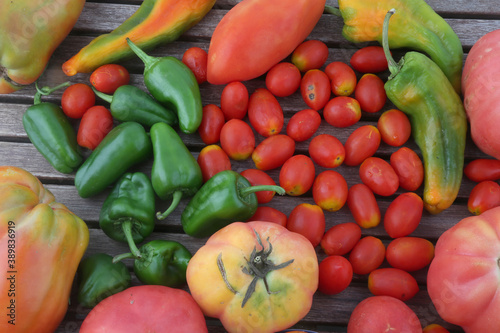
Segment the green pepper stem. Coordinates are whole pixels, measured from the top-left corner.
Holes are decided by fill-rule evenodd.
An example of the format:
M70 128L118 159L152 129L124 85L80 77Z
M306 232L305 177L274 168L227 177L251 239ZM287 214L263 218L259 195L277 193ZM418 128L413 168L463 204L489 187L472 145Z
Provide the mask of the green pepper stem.
M389 25L389 21L391 17L396 11L393 7L393 9L389 10L386 15L384 19L383 25L382 44L385 56L387 60L389 69L391 73L391 77L395 76L401 70L401 65L397 63L392 56L390 50L388 37Z
M342 16L340 9L329 5L325 5L325 7L324 12L327 13L335 15L339 17L343 17Z
M92 88L93 90L96 95L97 96L107 102L110 103L112 102L113 96L111 95L109 95L99 91L93 87Z
M37 82L35 82L35 85L37 92L34 97L34 103L35 105L41 103L41 98L42 94L44 96L49 95L53 92L64 87L68 87L70 84L70 82L65 82L56 86L52 88L51 88L47 86L40 88L39 87Z
M287 192L281 187L276 185L258 185L254 186L251 186L244 188L239 191L242 196L246 196L252 193L258 192L261 191L273 191L279 194L279 195L283 195Z
M156 216L158 220L162 220L169 216L171 212L175 210L179 203L182 198L183 194L182 191L175 191L173 194L171 205L169 206L167 210L162 213L161 212L157 212Z
M127 43L133 52L144 62L145 66L145 70L146 70L150 67L156 62L158 61L158 58L149 55L136 45L128 38L126 38Z
M139 249L138 249L132 236L132 220L127 220L122 223L122 229L126 238L128 244L132 254L135 256L133 257L139 258L141 257L141 253Z
M137 259L135 255L131 253L122 253L124 254L120 254L113 257L112 262L115 264L124 259Z

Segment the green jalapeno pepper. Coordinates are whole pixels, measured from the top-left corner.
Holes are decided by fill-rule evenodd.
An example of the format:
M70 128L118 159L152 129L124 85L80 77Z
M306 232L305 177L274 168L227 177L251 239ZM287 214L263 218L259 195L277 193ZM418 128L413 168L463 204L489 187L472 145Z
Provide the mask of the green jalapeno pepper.
M274 185L264 185L252 186L248 180L235 171L229 170L225 170L216 174L207 181L193 197L187 205L181 215L181 220L183 228L186 234L195 237L206 237L211 235L218 230L233 222L238 221L244 222L254 215L257 209L258 205L257 197L255 192L262 191L274 191L281 195L285 194L285 190L282 187Z
M145 66L144 73L144 82L148 90L155 99L167 107L175 110L178 119L179 127L181 131L188 134L196 132L201 122L202 116L202 104L200 91L196 78L193 73L183 62L176 58L171 56L163 57L151 57L127 38L127 42L136 55L143 61Z
M36 85L37 91L34 98L34 104L27 109L23 116L23 125L27 135L35 147L54 168L59 172L67 174L73 172L83 161L83 157L80 149L77 143L76 132L61 108L56 104L48 102L41 102L41 95L48 95L52 92L60 88L68 86L70 82L66 82L53 88L45 87L40 89Z
M112 129L101 142L97 147L83 163L76 173L75 178L75 185L80 196L84 198L90 197L100 193L116 181L131 167L139 163L144 161L152 155L152 146L150 138L142 125L135 122L124 122Z
M150 134L153 147L153 151L154 159L151 173L152 185L157 195L163 200L172 199L172 203L164 213L157 213L157 219L165 219L178 205L182 197L190 197L196 193L203 183L203 178L200 166L196 160L177 133L172 127L165 123L155 123L150 130Z

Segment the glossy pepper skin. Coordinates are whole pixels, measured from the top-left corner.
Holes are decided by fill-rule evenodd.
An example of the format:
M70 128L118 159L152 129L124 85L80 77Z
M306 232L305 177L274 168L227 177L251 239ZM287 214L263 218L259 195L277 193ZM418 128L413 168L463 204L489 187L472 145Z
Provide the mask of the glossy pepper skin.
M400 14L394 17L389 30L390 48L406 48L427 53L435 63L439 66L451 83L457 93L460 94L462 66L463 62L463 50L462 45L457 35L445 20L440 16L423 0L385 0L381 1L361 0L338 0L339 9L344 21L343 36L348 40L355 43L362 42L377 41L382 45L382 26L387 11L393 8ZM327 12L330 7L326 6Z
M53 88L45 87L37 91L34 98L34 104L27 109L23 115L23 125L26 133L33 144L49 163L58 171L62 173L69 174L79 167L84 160L77 142L77 137L76 132L61 108L56 104L49 102L41 102L41 96L50 94L54 90L69 84L63 84Z
M125 264L121 262L113 263L113 257L104 253L97 253L83 259L80 263L77 271L78 281L78 303L83 307L92 308L105 298L126 289L131 286L131 275Z
M54 51L67 36L78 19L85 4L85 0L47 0L43 1L21 0L14 1L0 1L0 8L0 58L0 94L6 94L21 89L24 85L28 85L36 81L41 75Z
M150 134L153 147L153 151L154 159L151 172L151 179L154 190L159 197L163 200L172 199L171 204L164 213L158 212L157 219L165 219L176 208L183 197L192 197L199 189L203 183L203 178L201 169L197 161L186 146L178 134L172 127L165 123L155 123L150 130Z
M255 192L262 191L275 191L281 195L285 194L285 190L281 187L274 185L264 185L252 186L248 180L235 171L229 170L225 170L216 174L207 181L193 197L187 205L181 215L181 221L185 233L194 237L206 237L211 235L218 230L235 221L246 221L254 215L257 209L258 205L257 197Z
M83 163L77 171L75 177L75 185L79 194L83 198L89 197L99 194L116 181L131 167L148 159L152 154L152 146L150 138L142 125L135 122L124 122L112 129L101 142L98 146Z
M10 332L29 333L33 332L54 333L66 313L73 281L80 261L87 248L89 240L89 232L86 223L63 204L56 201L55 197L34 175L23 169L11 166L0 166L0 254L5 259L0 261L0 268L4 275L0 280L0 305L4 312L0 325L0 332ZM15 284L15 295L9 293L11 282Z
M191 70L180 60L172 56L160 57L153 57L148 55L140 48L127 38L127 42L136 55L143 61L145 66L144 73L144 82L148 90L154 98L165 106L175 111L177 115L179 127L182 132L189 134L196 132L202 120L202 103L200 91L196 78Z
M385 35L384 40L384 48L389 64L391 75L385 85L385 90L389 99L393 102L396 107L408 115L411 123L413 136L422 153L425 173L423 198L425 208L431 213L436 214L448 208L457 197L462 178L467 127L466 114L461 99L438 66L426 56L418 52L407 52L399 63L395 62L390 53L388 43ZM389 20L393 12L389 11L383 26L388 26ZM398 12L394 15L406 15L405 11Z

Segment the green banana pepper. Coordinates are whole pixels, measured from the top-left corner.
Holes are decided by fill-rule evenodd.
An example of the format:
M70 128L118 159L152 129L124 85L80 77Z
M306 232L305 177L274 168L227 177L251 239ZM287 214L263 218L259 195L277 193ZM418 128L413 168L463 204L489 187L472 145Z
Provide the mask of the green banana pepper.
M23 125L27 135L35 147L54 168L59 172L67 174L73 172L83 161L83 157L80 149L77 143L76 132L61 108L56 104L48 102L41 102L41 95L48 95L56 90L69 85L69 81L53 88L45 87L40 89L36 85L37 91L34 98L34 104L27 109L23 116Z
M161 220L166 218L178 205L182 197L190 197L196 193L203 183L203 178L200 166L196 160L177 133L172 127L165 123L155 123L150 130L150 134L153 147L153 151L154 159L151 174L152 184L156 193L163 201L172 198L172 203L164 213L158 213L157 218Z
M105 298L124 290L131 286L131 275L125 264L121 262L113 263L113 257L107 254L101 253L97 253L83 259L80 263L77 271L78 281L78 303L83 306L88 308L92 308Z
M423 198L426 209L431 213L436 214L451 206L457 196L462 179L467 127L466 113L461 99L438 66L426 56L418 52L407 52L399 63L395 62L390 53L388 39L388 24L393 11L388 11L384 23L384 33L383 46L388 61L391 74L385 85L385 90L389 99L393 102L395 106L408 115L411 123L413 136L422 153L425 173L424 190ZM397 15L406 15L405 10Z
M172 111L164 107L148 94L139 88L131 85L123 85L116 89L112 96L98 91L94 89L96 95L110 104L110 112L115 119L122 122L135 121L148 127L158 122L165 122L173 127L178 123L176 114Z
M200 91L196 78L193 73L183 62L176 58L171 56L163 57L153 57L148 55L140 48L127 38L127 42L136 55L143 61L145 66L144 73L144 82L148 90L155 99L167 107L176 111L180 130L185 133L190 134L196 132L201 122L202 116L202 103Z
M233 222L239 221L244 222L254 215L257 209L258 205L257 197L255 192L262 191L274 191L281 195L285 194L285 190L282 187L274 185L262 185L252 186L248 180L235 171L229 170L225 170L216 174L207 181L194 196L187 205L181 215L181 220L183 228L186 234L195 237L208 237L218 230Z
M83 163L76 173L74 182L79 194L83 198L89 197L99 194L116 181L131 167L148 159L152 154L152 146L150 138L142 125L135 122L124 122L112 129L101 142L98 146Z

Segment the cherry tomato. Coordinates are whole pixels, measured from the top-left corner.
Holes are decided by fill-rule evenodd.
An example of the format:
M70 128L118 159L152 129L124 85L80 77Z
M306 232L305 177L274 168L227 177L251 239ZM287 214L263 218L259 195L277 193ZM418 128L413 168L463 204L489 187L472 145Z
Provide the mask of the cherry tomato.
M334 255L344 255L350 252L361 238L361 229L356 223L352 222L346 222L335 225L326 231L322 238L321 243L321 247L324 252L329 256Z
M378 149L381 142L381 138L379 130L374 125L363 125L352 132L347 139L344 145L345 151L345 155L344 164L351 166L355 166L359 165L367 158L373 155Z
M118 87L129 84L130 80L130 74L126 68L118 64L106 64L101 66L94 70L90 76L90 82L93 87L97 90L104 93L109 94L113 94Z
M355 73L353 69L346 64L339 61L335 61L328 64L325 68L325 72L331 81L331 85L332 93L336 96L347 96L351 95L354 91L357 83L357 78Z
M103 106L93 106L86 111L81 119L77 134L77 143L81 146L93 150L97 147L104 137L110 132L113 127L113 118L109 110Z
M305 72L312 69L318 69L322 67L325 63L327 59L329 54L329 50L327 45L323 42L318 40L308 40L301 43L293 52L291 56L291 61L300 71Z
M382 113L378 120L377 127L380 131L382 140L389 145L397 147L402 145L410 138L411 134L411 125L409 120L407 116L401 111L396 109L392 109L386 111Z
M248 106L248 118L253 128L262 136L267 137L278 134L280 133L284 125L284 116L283 111L277 99L270 91L264 88L258 88L251 94Z
M346 96L338 96L331 99L325 106L323 111L323 115L327 123L335 127L342 128L351 126L357 123L360 119L362 114L361 109L359 103L356 99Z
M260 142L252 154L252 160L257 168L263 170L271 170L282 166L288 159L292 157L295 151L295 141L287 135L279 134L267 138Z
M394 297L402 301L406 301L414 297L419 292L419 287L415 278L409 273L403 270L395 268L380 268L372 271L368 277L368 288L373 295L379 296L381 295Z
M213 176L219 172L226 170L231 170L231 162L228 156L222 148L217 145L213 144L204 147L200 152L198 156L197 161L200 167L202 172L203 180L205 182Z
M266 75L265 83L268 90L274 95L280 97L284 97L289 96L296 92L300 86L301 78L301 74L298 68L293 64L289 62L282 62L277 64L270 69Z
M394 239L387 245L386 257L387 261L392 267L401 269L410 272L419 270L429 265L434 256L434 245L428 240L423 238L406 236Z
M388 69L388 62L384 52L383 47L379 46L368 46L360 49L353 54L350 60L350 63L353 68L359 72L364 73L377 73L382 72Z
M276 185L275 181L265 172L261 170L257 169L247 169L239 173L249 181L252 186L257 185ZM275 194L275 191L261 191L255 192L259 204L263 204L271 201Z
M319 279L318 290L324 294L329 295L334 295L339 293L346 289L351 283L353 275L353 269L351 263L346 258L336 255L329 256L322 260L319 265Z
M500 179L500 160L494 159L475 159L467 164L464 169L464 173L466 177L473 181L478 182L489 180L494 181Z
M385 93L384 83L381 78L374 74L364 74L359 80L356 87L354 94L355 97L358 101L361 107L361 110L366 112L373 113L380 111L384 106L386 102L387 98L386 91Z
M319 244L325 231L325 217L323 211L319 206L306 203L302 203L293 208L293 209L289 215L287 222L287 229L300 234L307 238L315 248Z
M95 105L95 93L89 85L82 83L75 83L66 88L63 93L61 99L61 106L63 111L69 118L78 119L82 118L83 114L90 108Z
M221 130L220 137L220 143L222 148L232 160L244 160L251 156L255 148L255 136L251 127L245 122L239 119L231 119L224 124Z
M423 333L450 333L449 331L442 326L438 324L429 324L423 328Z
M411 149L407 147L402 147L390 155L390 163L397 175L398 175L400 188L410 191L416 191L422 184L424 177L424 169L422 161L416 153Z
M360 275L369 274L380 266L383 262L385 258L385 254L386 250L384 245L380 239L373 236L365 236L359 240L351 251L348 258L353 268L353 272Z
M300 88L301 94L303 99L309 108L316 110L322 109L327 103L330 99L331 93L331 89L330 80L326 74L322 71L318 69L311 69L305 73L301 81Z
M287 218L286 214L272 207L266 206L258 206L258 207L255 213L248 221L266 221L276 223L286 228L287 222Z
M500 185L494 181L488 180L479 183L475 185L471 192L469 196L468 203L468 211L475 215L479 215L484 212L490 209L495 207L500 206Z
M367 185L360 183L353 185L348 191L347 204L350 211L358 225L363 228L367 228L376 227L381 222L381 212L373 192Z
M321 134L314 137L311 141L308 148L309 154L313 161L320 166L327 168L334 168L340 166L343 162L345 158L345 149L342 143L335 136L328 134Z
M284 188L287 194L291 196L298 196L304 194L312 187L315 176L315 168L312 160L306 155L299 154L291 157L282 165L279 175L279 180L280 186Z
M363 161L359 168L359 174L361 181L369 187L375 193L382 196L389 196L395 193L399 187L399 179L396 173L390 164L384 160L378 157L369 157Z
M221 109L216 105L212 104L208 104L203 107L203 111L202 120L198 128L198 132L203 142L208 145L213 144L219 142L220 138L220 134L225 121L224 115Z
M312 137L319 127L321 123L321 117L317 110L310 109L306 109L296 112L290 119L287 125L286 131L288 136L289 136L296 141L299 142L307 140Z
M389 205L384 216L384 228L390 237L395 238L407 236L413 232L418 226L421 220L424 205L421 197L417 194L413 192L408 192L398 195Z
M344 205L347 199L348 187L346 180L341 174L333 170L327 170L320 173L315 179L312 187L313 199L318 206L327 211L331 211L332 212L340 210Z
M207 81L207 73L208 55L206 51L199 47L189 47L184 53L182 57L182 61L187 67L191 69L197 80L198 84L201 84Z
M224 114L226 121L232 119L243 119L247 115L249 100L249 95L248 90L243 83L238 81L234 81L226 85L223 89L221 95L221 109Z

